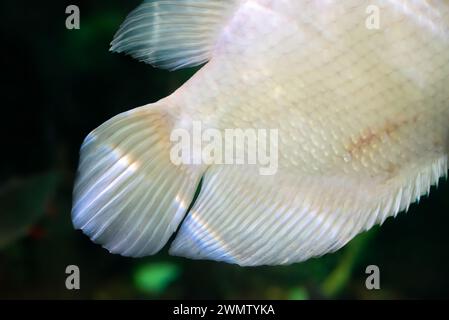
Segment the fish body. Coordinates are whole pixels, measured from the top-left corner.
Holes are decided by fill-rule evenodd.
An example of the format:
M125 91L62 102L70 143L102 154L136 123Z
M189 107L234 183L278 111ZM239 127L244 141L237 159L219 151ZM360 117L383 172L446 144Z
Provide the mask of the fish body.
M183 0L179 1L147 1L133 12L121 27L112 44L113 51L126 52L141 60L162 68L175 69L206 63L192 78L170 96L155 103L123 113L105 123L90 134L83 145L72 214L74 225L112 252L128 256L143 256L157 253L178 229L169 253L196 259L209 259L244 265L274 265L298 262L338 250L359 233L406 209L448 173L449 141L449 3L445 1L335 1L255 0L227 1ZM277 171L265 176L252 164L174 164L170 159L172 131L180 129L193 133L194 122L224 132L228 127L259 130L277 129ZM203 182L198 197L188 212L201 178Z

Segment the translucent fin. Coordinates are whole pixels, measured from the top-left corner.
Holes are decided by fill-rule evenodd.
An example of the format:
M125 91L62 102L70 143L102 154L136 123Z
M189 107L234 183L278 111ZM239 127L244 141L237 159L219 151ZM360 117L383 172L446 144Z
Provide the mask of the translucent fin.
M359 233L406 209L422 195L428 192L429 187L437 182L440 177L447 174L447 157L443 157L430 165L420 168L413 174L395 177L392 181L375 183L371 181L364 184L358 179L351 180L349 176L339 177L294 177L290 174L278 174L274 176L260 176L257 171L229 166L210 167L205 175L201 193L182 225L170 250L171 254L196 259L216 260L247 266L289 264L338 250Z
M120 28L111 44L111 51L128 53L135 58L155 66L172 70L187 67L197 66L209 60L212 50L234 7L238 0L189 0L163 1L147 0L130 14Z
M177 228L192 200L201 175L201 170L193 167L176 166L169 161L171 118L155 105L149 105L121 114L103 124L87 137L81 149L81 159L74 194L74 204L72 212L73 225L80 229L95 242L101 244L111 252L129 256L141 256L154 254L162 248Z

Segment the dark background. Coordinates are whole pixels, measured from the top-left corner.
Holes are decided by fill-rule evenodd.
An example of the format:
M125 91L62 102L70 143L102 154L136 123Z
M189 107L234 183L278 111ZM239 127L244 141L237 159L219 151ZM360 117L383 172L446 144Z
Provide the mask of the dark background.
M243 298L302 299L325 298L385 299L406 298L449 298L449 234L448 230L449 186L445 181L418 205L413 205L408 214L402 213L395 219L388 219L384 225L360 236L339 252L291 266L247 268L207 261L194 261L167 256L167 249L155 256L141 259L132 259L110 254L72 227L70 216L72 187L77 165L79 148L85 136L103 122L120 112L155 101L168 95L192 75L196 70L167 71L155 69L123 55L112 54L108 50L113 35L126 16L140 1L26 1L2 1L0 5L2 81L1 91L0 236L0 298L65 298L69 299L138 298ZM72 264L79 266L81 273L81 290L71 292L65 288L65 267ZM370 291L365 288L365 267L371 264L378 265L381 271L381 290ZM70 4L78 5L81 12L81 30L65 29L65 8Z

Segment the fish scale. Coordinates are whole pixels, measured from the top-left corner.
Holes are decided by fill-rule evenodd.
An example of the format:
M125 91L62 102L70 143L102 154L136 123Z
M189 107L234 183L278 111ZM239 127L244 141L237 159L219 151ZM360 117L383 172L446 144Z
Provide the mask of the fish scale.
M81 150L82 163L75 186L73 224L110 251L128 256L144 256L158 252L177 231L169 253L195 259L208 259L248 266L290 264L338 250L358 234L405 210L442 177L447 176L449 143L449 2L443 1L229 0L200 0L156 1L147 1L127 18L112 43L112 51L127 53L157 67L176 69L204 64L196 74L171 95L159 101L117 116L92 132ZM215 129L222 133L227 129L278 129L278 169L274 175L261 175L256 165L218 164L173 164L170 160L170 132L183 128L192 135L195 121L201 123L204 129ZM380 26L371 30L366 24L373 6L378 9ZM197 200L192 203L201 178L203 182ZM142 141L137 149L135 141ZM123 179L119 172L127 172Z

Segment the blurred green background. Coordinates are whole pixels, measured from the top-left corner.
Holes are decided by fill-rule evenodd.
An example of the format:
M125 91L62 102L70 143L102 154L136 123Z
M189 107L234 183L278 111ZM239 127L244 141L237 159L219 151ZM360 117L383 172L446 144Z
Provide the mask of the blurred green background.
M339 252L291 266L247 268L207 261L194 261L168 256L166 249L156 256L140 259L131 259L110 254L72 227L70 218L72 186L77 165L79 148L83 139L91 130L118 113L165 97L190 77L196 70L171 72L155 69L122 55L112 54L108 51L109 43L121 22L140 1L84 1L32 2L2 1L0 5L2 50L2 87L0 193L0 298L62 298L66 299L147 298L305 299L340 298L363 299L428 298L449 298L449 223L449 185L445 181L418 205L413 205L408 214L402 213L395 219L388 219L384 225L360 236ZM81 290L71 292L65 288L65 267L73 264L79 266L81 273ZM372 263L381 269L381 290L370 291L365 288L365 268ZM81 30L65 29L65 8L70 4L77 4L81 11Z

